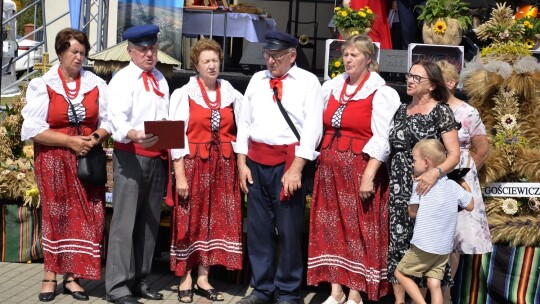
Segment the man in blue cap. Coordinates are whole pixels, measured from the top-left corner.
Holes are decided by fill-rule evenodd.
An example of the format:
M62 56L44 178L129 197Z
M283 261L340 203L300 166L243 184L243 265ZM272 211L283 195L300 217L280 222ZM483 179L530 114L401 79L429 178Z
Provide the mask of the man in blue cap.
M167 152L150 149L159 139L152 134L146 134L144 130L144 121L168 119L169 97L169 87L162 73L156 69L158 48L157 37L160 28L155 25L139 25L127 29L123 34L124 40L128 40L127 50L131 58L129 65L116 73L109 85L108 98L115 101L108 104L108 117L112 127L112 136L115 141L113 163L114 175L113 206L114 210L109 237L105 282L107 300L116 303L140 303L135 296L153 300L161 300L163 295L149 288L145 280L150 273L153 255L160 219L161 206L167 177Z
M271 30L265 34L266 42L263 53L268 69L254 74L245 92L238 127L237 141L233 147L238 155L237 161L242 191L248 194L247 235L248 253L252 269L251 294L241 300L236 304L257 304L274 302L274 293L278 294L277 302L281 304L298 304L304 302L300 297L300 289L303 273L302 237L305 200L305 192L302 171L307 161L315 160L319 153L315 150L322 136L323 99L320 82L315 75L296 66L295 62L297 54L298 39L288 34ZM279 259L275 268L276 247L279 246Z

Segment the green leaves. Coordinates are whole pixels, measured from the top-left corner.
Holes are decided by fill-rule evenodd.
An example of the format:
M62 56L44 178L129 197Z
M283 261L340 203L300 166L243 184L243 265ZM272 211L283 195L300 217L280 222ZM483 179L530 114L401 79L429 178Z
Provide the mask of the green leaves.
M428 0L425 5L419 5L415 7L422 11L417 20L421 20L428 24L433 22L436 18L448 18L457 19L462 29L466 30L472 23L471 17L469 15L469 9L468 4L459 0Z

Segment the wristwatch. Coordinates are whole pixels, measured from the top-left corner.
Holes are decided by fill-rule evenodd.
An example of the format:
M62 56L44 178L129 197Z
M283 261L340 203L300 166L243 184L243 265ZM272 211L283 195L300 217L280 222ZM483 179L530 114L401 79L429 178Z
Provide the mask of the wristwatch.
M94 133L91 134L92 138L93 138L97 141L101 140L100 139L100 135L99 134L94 132Z

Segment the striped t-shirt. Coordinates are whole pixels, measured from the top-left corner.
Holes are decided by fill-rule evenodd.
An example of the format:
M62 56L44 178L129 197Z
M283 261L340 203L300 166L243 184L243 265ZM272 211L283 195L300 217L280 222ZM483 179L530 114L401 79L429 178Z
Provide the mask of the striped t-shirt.
M454 181L442 176L434 185L427 194L420 196L416 193L417 181L413 183L412 195L409 204L419 204L415 224L413 236L411 243L423 251L435 254L447 254L451 252L453 247L453 241L456 225L458 209L458 205L463 208L467 207L472 198L471 194L464 189Z

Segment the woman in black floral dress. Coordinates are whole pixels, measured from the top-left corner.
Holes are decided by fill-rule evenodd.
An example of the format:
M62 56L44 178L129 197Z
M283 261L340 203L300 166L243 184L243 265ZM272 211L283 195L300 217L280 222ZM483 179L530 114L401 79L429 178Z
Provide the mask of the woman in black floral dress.
M408 216L407 205L410 199L413 181L412 158L412 148L418 141L428 138L434 138L442 141L447 151L447 159L442 164L418 177L418 193L422 195L428 192L435 183L439 177L451 171L459 163L459 145L455 119L452 111L447 104L448 94L442 74L438 66L432 62L424 61L414 62L407 75L407 94L412 96L412 102L408 104L402 104L396 113L394 119L394 125L389 138L393 155L391 166L389 211L390 235L388 278L393 285L396 303L405 303L405 291L394 276L394 272L398 263L409 248L414 228L414 220ZM452 280L448 266L443 285L452 285ZM421 286L425 287L425 282L418 282Z

